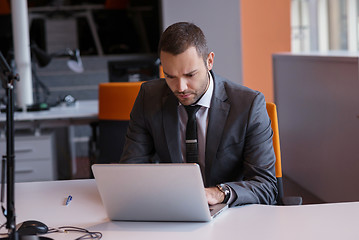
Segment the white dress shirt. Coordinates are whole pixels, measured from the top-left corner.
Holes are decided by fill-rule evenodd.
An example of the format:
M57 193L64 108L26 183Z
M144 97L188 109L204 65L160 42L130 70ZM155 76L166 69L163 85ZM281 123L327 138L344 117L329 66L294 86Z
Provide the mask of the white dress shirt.
M208 73L210 78L209 85L208 89L202 97L196 104L201 106L201 107L196 114L197 127L198 147L198 158L202 176L205 174L205 153L206 139L208 123L208 113L210 106L211 100L212 98L214 85L212 75ZM183 162L186 162L186 146L185 142L186 136L186 126L188 118L187 113L183 105L180 102L178 108L179 116L180 130L181 150L182 158ZM226 185L230 191L230 197L227 203L228 205L234 201L235 195L230 187ZM203 182L206 179L203 177Z
M210 78L209 82L209 86L207 90L201 98L196 104L201 106L201 107L196 114L197 127L198 147L198 159L202 174L204 177L205 159L205 152L206 140L208 121L208 113L210 106L211 100L213 93L213 87L214 85L212 75L208 72ZM186 126L188 117L184 106L180 103L178 107L180 128L181 150L183 162L186 162L186 146L185 142L186 136Z

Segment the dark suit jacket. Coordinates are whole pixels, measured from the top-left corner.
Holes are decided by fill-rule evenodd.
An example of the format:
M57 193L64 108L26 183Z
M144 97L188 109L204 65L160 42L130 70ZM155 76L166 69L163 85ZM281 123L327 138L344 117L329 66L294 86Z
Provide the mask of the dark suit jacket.
M263 94L222 78L211 72L214 80L214 90L209 111L209 117L206 141L205 166L205 173L204 180L206 187L214 186L221 183L226 183L236 192L237 198L231 205L237 205L253 203L274 204L277 196L277 189L274 164L275 164L275 156L272 143L272 131ZM124 149L120 163L149 163L153 162L168 163L182 163L179 132L178 100L167 86L164 78L143 83L132 111Z

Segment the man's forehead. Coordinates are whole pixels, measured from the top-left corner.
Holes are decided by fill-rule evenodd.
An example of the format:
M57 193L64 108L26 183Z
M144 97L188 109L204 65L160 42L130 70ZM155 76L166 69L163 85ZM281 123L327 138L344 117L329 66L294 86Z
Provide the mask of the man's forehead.
M162 50L160 52L160 59L162 55L162 54L166 54L170 55L174 57L178 56L188 51L192 52L192 53L196 52L198 57L201 57L201 54L198 52L196 47L194 46L190 46L188 47L182 51L178 53L173 53L168 51Z

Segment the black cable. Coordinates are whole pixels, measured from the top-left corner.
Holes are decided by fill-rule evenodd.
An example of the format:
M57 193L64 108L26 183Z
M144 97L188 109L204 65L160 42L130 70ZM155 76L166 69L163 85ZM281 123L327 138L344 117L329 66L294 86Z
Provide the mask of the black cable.
M0 233L0 237L3 236L8 236L8 233ZM0 225L0 231L6 224L6 222Z
M102 233L100 232L92 232L84 228L77 227L71 226L61 226L63 227L54 228L50 228L47 233L43 234L41 234L41 236L52 233L59 233L64 232L62 233L70 232L85 233L85 234L73 240L84 240L88 239L95 240L100 240L102 237ZM4 236L8 236L8 233L0 233L0 237ZM7 224L5 223L1 225L0 224L0 229L1 229Z
M75 239L76 240L92 239L96 240L100 240L102 237L102 233L100 232L92 232L84 228L77 227L71 226L61 226L63 227L54 228L48 229L50 230L46 233L64 232L80 232L85 233L85 234Z

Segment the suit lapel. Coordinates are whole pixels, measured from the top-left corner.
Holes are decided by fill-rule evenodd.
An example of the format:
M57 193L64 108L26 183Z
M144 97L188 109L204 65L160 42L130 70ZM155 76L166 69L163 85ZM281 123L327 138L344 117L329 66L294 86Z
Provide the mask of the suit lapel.
M210 176L212 163L216 157L216 155L222 136L225 124L229 113L230 105L226 102L227 98L227 95L222 81L220 81L219 77L212 73L214 81L214 87L213 94L209 111L209 118L207 131L206 144L205 164L206 164L205 170L206 180L206 184L212 184L209 182Z
M169 153L171 158L167 160L175 163L182 163L181 154L181 147L179 137L179 118L177 109L178 105L178 102L175 96L170 92L163 98L162 104L163 108L162 115L163 113L163 122L165 135Z

